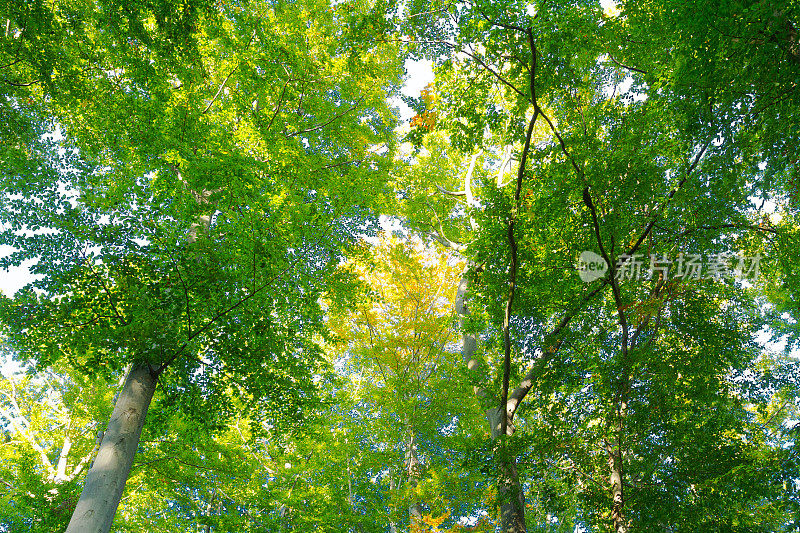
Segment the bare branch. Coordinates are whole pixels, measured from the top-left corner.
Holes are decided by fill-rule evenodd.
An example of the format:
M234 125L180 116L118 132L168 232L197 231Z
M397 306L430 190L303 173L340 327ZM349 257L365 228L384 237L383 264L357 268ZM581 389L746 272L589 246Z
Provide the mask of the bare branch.
M456 197L466 196L466 191L450 191L444 188L437 184L434 184L438 191L446 195Z
M218 97L223 90L226 84L232 75L238 68L239 64L237 64L225 78L212 99L208 104L201 114L202 115L207 113Z

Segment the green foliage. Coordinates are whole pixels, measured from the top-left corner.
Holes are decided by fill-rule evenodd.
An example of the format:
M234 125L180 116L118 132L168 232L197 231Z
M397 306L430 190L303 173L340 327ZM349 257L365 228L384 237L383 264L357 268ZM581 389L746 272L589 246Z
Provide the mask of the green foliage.
M253 531L460 531L459 519L482 517L475 531L492 528L510 483L501 479L504 466L516 465L529 531L791 531L798 527L797 378L800 309L797 90L800 73L799 14L793 2L622 2L613 9L588 1L531 4L514 0L457 4L434 0L358 2L60 0L0 3L0 116L9 127L0 132L0 243L14 250L0 261L4 269L31 261L36 280L17 294L0 298L0 318L12 349L42 372L54 365L71 377L54 391L87 422L109 410L75 388L103 390L130 364L149 363L161 377L118 524L120 532L186 529ZM22 480L1 504L8 523L35 530L62 527L61 505L76 493L74 480L53 481L35 438L0 451L12 460L0 475ZM760 277L744 282L728 276L699 280L677 273L676 258L692 255L762 258ZM417 116L400 128L386 98L397 95L404 58L431 58L436 80L408 102ZM447 255L398 240L367 246L360 237L375 235L378 213L401 215L407 228L448 249ZM470 371L461 370L451 305L458 284L469 286L462 334L480 339ZM512 434L497 439L481 419L498 407L505 369L510 374ZM605 276L587 283L576 274L575 262L583 251L599 252L610 264ZM672 269L627 280L622 262L630 252L640 253L644 272L652 259L667 258ZM764 330L786 345L782 354L756 344ZM49 414L32 408L26 417L44 432ZM32 398L45 393L32 377L19 384ZM510 333L511 367L504 368L505 325ZM75 441L75 452L86 456L89 443ZM9 438L25 433L6 422Z
M33 135L16 139L19 150L9 154L1 178L10 195L4 196L2 243L15 248L1 266L38 261L30 270L40 278L2 305L2 317L17 352L45 367L64 358L80 371L108 376L133 362L167 370L161 380L171 400L203 419L210 405L200 398L224 398L231 382L251 396L264 416L287 421L313 396L311 378L321 361L312 339L323 330L317 299L329 289L348 287L325 284L356 235L375 226L373 209L381 205L390 152L385 150L394 119L384 100L398 73L385 45L343 47L337 20L371 15L363 10L310 2L274 8L268 3L188 2L175 14L168 3L58 4L8 11L8 77L41 74L30 86L12 85L5 101L14 111L29 100L35 107L28 121L56 130L50 139ZM37 66L32 54L44 31L59 35L35 56L48 62Z
M73 371L60 373L51 371L35 374L30 371L11 372L7 366L0 381L0 473L0 482L4 487L0 504L0 528L9 531L26 530L48 532L65 528L79 495L83 475L93 459L98 429L109 416L113 390L100 381L91 380ZM5 365L11 362L7 355L3 360Z
M782 33L765 33L785 45L781 54L793 56L792 7L767 14L763 4L754 9L753 38L723 26L739 15L715 4L667 5L628 3L606 12L589 3L527 6L503 2L452 8L459 21L442 34L429 21L409 24L423 42L438 41L425 52L436 61L437 126L418 140L420 155L397 174L408 199L405 212L410 226L451 247L460 248L475 267L471 311L487 341L484 356L495 378L489 399L494 404L502 373L500 333L509 292L509 221L513 221L518 260L513 314L512 383L533 381L515 419L520 476L538 500L528 518L529 527L598 528L770 529L783 527L781 514L790 500L780 495L781 477L760 458L780 453L777 443L762 438L752 411L767 408L775 391L754 398L739 387L764 388L765 374L752 371L763 361L752 343L759 329L769 324L795 340L790 281L798 256L788 248L796 225L791 202L771 167L786 169L780 133L791 126L776 117L794 116L792 97L780 98L771 89L791 83L794 61L784 61L753 77L739 77L738 62L752 60L742 51L725 55L750 39L764 62L770 56L759 24L781 18ZM695 254L764 255L762 276L751 290L731 279L699 282L671 277L669 285L653 277L615 282L612 267L603 286L583 283L575 274L575 260L583 250L605 251L613 265L636 245L648 268L650 258ZM622 508L610 500L613 458L619 458L626 493ZM769 221L760 199L775 201L781 222ZM782 311L759 309L764 288ZM532 117L531 146L524 149L527 123ZM497 470L483 453L487 476ZM758 486L747 481L757 476L771 480ZM521 181L515 197L515 173Z

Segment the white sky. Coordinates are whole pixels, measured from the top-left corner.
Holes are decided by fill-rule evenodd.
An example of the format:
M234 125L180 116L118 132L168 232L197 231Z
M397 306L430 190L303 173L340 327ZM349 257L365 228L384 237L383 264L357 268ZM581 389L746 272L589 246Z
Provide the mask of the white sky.
M415 61L408 59L404 64L407 74L404 86L401 92L406 96L417 98L420 96L422 89L432 82L434 78L432 67L432 62L429 60L423 60ZM390 102L400 109L400 116L403 121L408 121L414 116L414 112L399 98L394 98Z
M28 267L35 263L35 260L25 261L21 267L13 267L8 271L0 270L0 291L6 295L11 296L31 280L31 276ZM14 249L6 245L0 245L0 257L4 257L10 254Z

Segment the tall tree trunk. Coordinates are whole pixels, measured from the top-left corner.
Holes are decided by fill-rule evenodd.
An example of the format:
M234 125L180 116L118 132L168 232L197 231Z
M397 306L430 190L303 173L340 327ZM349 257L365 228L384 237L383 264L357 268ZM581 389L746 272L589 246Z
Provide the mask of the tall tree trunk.
M501 510L501 533L526 533L524 495L516 466L516 458L508 454L506 447L501 447L496 457L498 470L497 487ZM468 271L464 271L456 293L455 307L459 326L462 332L462 359L471 373L479 375L484 366L476 356L477 346L477 336L464 331L464 325L468 313L464 300L469 284ZM502 432L504 409L494 408L486 410L486 415L492 439L497 440ZM486 396L486 392L479 387L475 386L474 391L477 396L482 398ZM510 435L514 430L514 425L506 421L506 433Z
M389 469L389 474L390 494L394 495L397 488L397 484L393 475L391 467ZM398 533L397 523L391 518L392 514L390 514L390 518L389 529L390 533ZM397 508L392 505L391 509L396 512Z
M613 502L612 513L613 526L615 533L627 533L628 530L623 511L625 501L624 500L623 482L624 476L621 451L618 446L608 446L608 463L610 470L610 478Z
M126 483L138 446L148 409L155 391L158 376L181 352L180 348L156 370L147 363L131 367L114 407L107 430L103 437L96 457L87 474L82 492L65 533L107 533L110 529ZM188 245L195 243L200 233L207 233L210 227L211 215L200 215L192 225L187 239ZM205 190L200 193L192 190L192 194L199 205L207 205L212 191ZM178 168L171 166L180 182L187 185Z
M500 504L501 533L526 533L525 510L525 500L516 465L516 457L508 453L508 449L501 443L497 448L495 459L497 466L497 481L498 497ZM491 430L491 436L494 441L500 437L502 429L501 417L503 415L500 409L492 409L486 412ZM513 433L513 426L508 424L506 430L509 435Z
M417 488L421 473L421 466L418 458L416 454L416 435L413 428L409 426L409 438L406 448L405 463L409 486L413 489ZM414 500L409 504L409 522L412 532L415 526L422 527L423 523L422 507L421 502Z
M84 487L65 533L107 533L110 529L128 477L139 442L147 411L156 388L157 374L147 365L132 367L117 398L106 432L103 437L96 459L87 474Z
M499 458L499 466L498 495L500 500L501 522L501 532L506 533L527 533L524 508L525 504L523 491L519 481L519 477L514 456L503 453Z
M609 468L609 483L611 488L612 502L612 511L611 516L615 533L627 533L629 529L624 510L625 500L624 486L625 482L625 475L623 459L624 433L625 420L627 413L627 391L629 384L627 360L623 360L625 376L620 380L616 401L617 405L616 420L614 430L614 443L606 441L607 460Z

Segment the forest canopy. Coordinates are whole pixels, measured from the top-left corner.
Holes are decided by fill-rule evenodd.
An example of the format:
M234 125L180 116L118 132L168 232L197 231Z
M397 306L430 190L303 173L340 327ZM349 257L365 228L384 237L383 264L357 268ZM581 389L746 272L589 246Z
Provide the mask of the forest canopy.
M178 531L410 533L501 532L800 532L800 326L800 7L795 2L670 0L617 2L229 0L0 0L0 233L0 269L30 268L25 287L0 296L0 339L5 363L0 381L0 531L84 533ZM432 81L416 95L407 86L419 64L432 65Z

